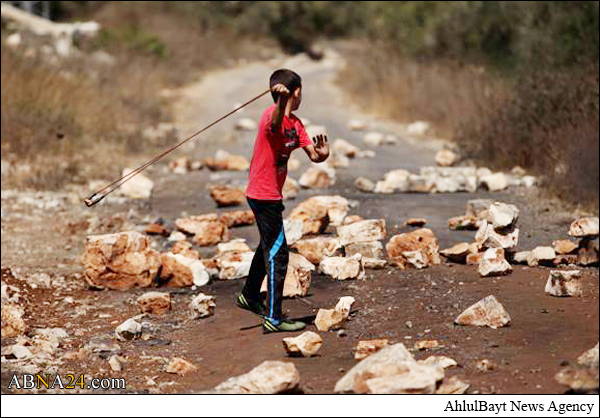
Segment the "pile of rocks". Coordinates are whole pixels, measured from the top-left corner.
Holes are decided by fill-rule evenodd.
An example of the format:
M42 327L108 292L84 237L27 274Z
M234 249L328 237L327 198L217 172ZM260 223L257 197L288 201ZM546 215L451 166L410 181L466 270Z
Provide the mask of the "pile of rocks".
M488 168L441 166L443 167L421 167L418 175L403 169L393 170L385 174L384 179L375 183L363 177L356 178L355 185L361 191L387 194L396 193L454 193L463 192L474 193L480 189L495 191L501 191L506 189L510 186L521 186L532 187L535 183L535 178L528 176L519 177L502 173L492 173Z

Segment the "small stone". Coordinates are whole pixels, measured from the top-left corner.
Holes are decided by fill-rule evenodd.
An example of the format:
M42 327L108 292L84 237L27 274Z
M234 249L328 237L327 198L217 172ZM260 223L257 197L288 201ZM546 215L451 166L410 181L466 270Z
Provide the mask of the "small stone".
M186 218L180 218L175 221L175 225L181 230L189 234L194 234L193 242L200 246L212 246L229 239L229 232L227 226L223 223L219 221L216 214L206 214L208 215L193 216Z
M255 218L254 213L250 210L243 210L239 211L233 211L223 212L219 214L218 220L229 228L236 227L251 225L255 224Z
M119 341L130 341L135 339L141 336L142 330L142 325L134 319L136 318L132 318L127 320L117 327L115 331L116 336Z
M300 178L298 182L301 187L306 188L312 188L321 189L330 187L334 185L336 181L335 169L331 167L324 165L316 166L316 165L309 168Z
M584 266L598 265L600 258L599 239L597 238L594 239L590 238L583 238L580 243L579 248L578 257L579 255L579 263Z
M363 138L363 142L367 145L375 147L376 146L380 146L383 144L385 137L382 133L378 132L369 132L365 134Z
M484 220L488 219L489 210L490 206L495 202L490 199L472 199L474 200L469 200L466 206L466 216L473 216L479 219Z
M284 280L283 297L287 298L300 297L304 297L308 295L312 279L312 273L315 269L315 266L303 256L294 252L290 252L287 272ZM261 293L266 293L268 289L267 277L263 281L261 288Z
M353 244L348 244L345 248L345 253L347 257L352 257L357 254L361 254L363 259L380 260L384 258L384 250L383 243L379 241L374 241L370 242L364 242Z
M109 362L110 367L113 372L118 372L122 371L122 367L120 359L120 357L116 355L114 355L110 357Z
M492 361L488 359L485 359L475 362L475 367L479 370L483 372L488 372L497 369L498 365Z
M364 220L364 218L362 216L358 215L349 215L351 216L347 216L344 218L343 225L350 225Z
M187 173L191 163L190 162L189 158L184 156L171 161L170 161L168 166L169 168L174 174L183 175Z
M435 340L421 340L415 342L415 349L420 350L432 349L437 348L440 346L439 341Z
M386 236L386 224L385 219L375 219L373 220L365 220L353 223L349 225L342 225L337 228L337 233L341 242L345 247L346 245L384 240Z
M475 249L473 244L465 243L461 243L447 249L440 251L440 254L446 258L450 261L457 263L464 264L466 263L466 259L469 254L477 253L477 250Z
M348 212L349 206L348 200L340 196L314 196L304 201L297 206L286 219L288 221L300 221L303 223L302 230L302 234L317 234L322 232L328 225L337 226L341 225ZM286 237L288 241L288 245L291 245L289 236L286 229Z
M494 228L497 231L512 227L515 225L518 220L519 214L519 210L515 205L507 204L499 202L495 202L488 208L488 221Z
M572 222L569 229L569 235L573 237L581 238L588 237L598 237L599 233L599 217L587 217L578 219Z
M332 144L332 150L335 154L342 155L349 158L354 158L360 153L360 149L347 141L343 139L336 139Z
M215 259L217 265L219 270L218 278L221 280L237 280L248 276L254 255L254 252L226 252L228 253L219 254Z
M145 233L149 235L157 235L168 236L169 234L168 230L162 225L157 223L153 223L153 224L148 225L145 230Z
M555 258L552 262L553 266L570 265L574 265L578 264L579 260L579 258L578 254L568 254L566 255L560 255Z
M578 367L569 366L558 372L555 376L555 380L559 383L568 387L576 393L582 393L597 394L599 387L599 371L598 367L588 367L576 366Z
M197 370L197 366L179 357L175 357L171 359L166 368L166 373L177 374L181 376L186 374Z
M376 340L369 340L359 341L353 350L355 351L354 358L358 360L362 360L388 346L390 342L386 339L380 339Z
M533 267L542 264L546 265L551 264L556 257L556 251L551 247L537 247L531 251L527 259L528 265Z
M200 254L197 250L193 249L192 244L187 241L177 241L171 248L169 252L173 254L180 254L185 257L193 259L200 259Z
M555 251L557 255L565 255L572 254L579 248L578 244L569 240L557 240L552 242L552 246Z
M355 300L353 297L347 296L339 299L339 300L334 309L329 310L319 309L315 320L315 324L318 330L322 332L328 331L331 329L339 328L346 320L349 316L351 307Z
M129 198L134 199L149 199L154 185L153 181L142 173L137 174L129 177L129 179L120 186L120 191ZM122 177L129 176L134 170L129 168L125 168L122 173Z
M501 248L505 250L513 250L517 247L519 240L519 229L515 228L512 232L504 233L499 233L495 231L493 225L483 220L475 238L480 249Z
M492 295L490 295L468 308L455 319L455 323L462 325L488 326L493 329L505 326L510 323L511 319L508 313L499 301Z
M581 271L577 270L570 271L552 270L550 274L545 288L545 292L553 296L563 297L570 296L578 297L582 296L581 283L580 284Z
M357 279L359 280L364 277L364 269L361 262L362 256L361 254L356 254L353 256L348 258L342 257L324 257L319 266L319 271L332 277L337 280Z
M235 129L243 131L254 131L258 128L257 124L253 119L247 118L242 118L237 121L235 125Z
M432 230L423 228L412 232L393 236L386 245L386 252L389 258L397 264L400 269L404 269L409 265L414 265L418 262L428 266L440 264L441 260L439 256L439 245L437 239Z
M205 318L213 315L216 307L216 296L209 296L201 293L195 296L188 306L191 312L191 319Z
M161 280L167 281L169 285L176 287L188 287L193 285L200 286L206 285L210 280L210 276L202 262L196 258L190 258L180 254L169 253L161 254L161 260L162 268L160 272L160 276Z
M305 357L310 357L316 355L317 351L323 346L323 339L316 333L308 331L297 337L284 338L283 341L284 347L289 355L296 355L300 354Z
M239 253L250 252L253 250L247 244L245 239L236 239L226 243L222 243L217 245L217 256L228 252L235 252Z
M430 125L428 122L424 121L416 121L412 123L410 123L407 127L407 133L411 135L422 136L426 135L429 131L430 129Z
M417 227L422 227L427 224L427 220L424 218L409 218L405 223L406 226Z
M445 356L431 356L426 359L418 361L419 363L429 365L442 367L444 369L451 367L457 366L457 362L453 359Z
M12 338L24 334L27 328L25 322L22 318L24 314L24 309L20 306L2 301L1 310L1 338Z
M364 192L368 193L372 193L375 189L375 183L374 183L370 180L364 177L359 177L355 180L354 184L357 189Z
M246 199L244 191L236 188L225 186L217 186L211 188L210 191L211 198L216 202L219 207L238 206L245 202Z
M436 153L435 157L436 165L444 167L450 167L456 164L458 160L458 155L450 150L441 150Z
M599 364L599 344L597 343L595 347L586 351L581 355L577 359L577 364L588 367L593 367L598 368Z
M248 170L250 166L250 162L244 157L239 155L233 155L223 150L218 150L216 153L214 158L209 158L205 159L205 165L211 170L216 171L223 170L240 171L244 171Z
M468 254L464 262L468 265L480 265L483 258L483 252L479 252L477 253L472 253Z
M148 313L156 315L164 315L170 310L171 306L171 301L169 293L153 292L148 292L137 299L138 305L142 313Z
M332 237L319 236L314 238L302 239L293 244L292 248L294 248L307 259L312 263L318 265L326 257L338 256L342 254L342 249L343 247L339 239Z
M488 191L494 192L501 191L507 189L509 185L507 176L503 173L496 173L481 178L480 182Z
M448 220L449 229L454 230L478 230L481 224L481 220L474 216L465 215L463 216L454 217Z
M341 329L337 331L337 336L340 338L344 337L348 334L347 333L344 329Z
M169 236L168 241L171 242L176 242L183 241L187 240L186 235L179 231L173 231Z
M265 361L248 373L240 376L231 378L216 387L212 390L205 393L210 394L269 394L290 393L298 388L300 381L300 377L297 369L293 363L277 361Z
M357 119L350 119L348 123L349 130L350 129L354 131L361 131L366 129L366 124L364 121Z

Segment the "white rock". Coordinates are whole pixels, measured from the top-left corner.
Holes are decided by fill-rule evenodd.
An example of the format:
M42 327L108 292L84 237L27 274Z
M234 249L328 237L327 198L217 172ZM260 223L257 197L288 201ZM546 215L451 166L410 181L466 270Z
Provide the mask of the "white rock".
M203 318L213 315L216 307L216 296L209 296L201 293L196 296L192 300L189 305L190 310L192 319Z
M252 260L254 256L254 252L245 252L243 253L229 253L235 255L232 257L228 257L218 258L219 270L219 280L234 280L246 277L248 276L250 269Z
M312 279L312 273L316 268L309 260L300 254L290 252L289 257L289 261L286 276L284 280L283 298L303 297L307 296ZM267 276L262 283L260 291L264 293L268 292Z
M328 310L324 309L319 309L315 320L315 324L318 330L322 332L325 332L330 330L339 328L347 319L350 313L352 305L355 301L354 297L346 296L341 298L333 309Z
M346 246L352 244L363 243L384 240L386 237L386 224L385 219L376 219L372 220L366 220L357 222L347 225L338 226L337 233L342 245Z
M9 357L13 357L18 360L24 360L31 359L33 356L32 352L26 347L19 344L15 344L10 346L2 348L2 352L1 354L3 358L2 360L4 364L4 358Z
M510 316L500 302L492 295L490 295L468 308L455 319L455 323L462 325L487 326L493 329L507 325L511 320Z
M372 241L370 242L364 242L353 244L348 244L345 248L345 252L347 257L351 257L357 254L361 254L363 259L363 265L364 263L364 259L374 259L379 260L384 258L384 247L382 241Z
M430 129L430 125L428 122L422 121L417 121L412 123L407 126L407 130L408 134L413 135L422 136L426 134Z
M531 256L531 251L524 251L520 252L516 252L513 257L513 261L518 264L527 264Z
M460 395L465 393L470 386L469 384L462 381L455 376L453 376L446 381L446 380L440 385L436 391L436 394L453 395Z
M587 218L581 218L576 220L571 223L569 230L569 235L573 237L583 238L584 237L593 237L599 235L599 217L589 217Z
M530 252L527 262L529 266L537 266L540 264L544 264L551 263L555 259L557 255L553 247L537 247Z
M364 177L357 177L354 183L355 187L361 191L369 193L373 192L375 189L375 184L370 180Z
M494 202L493 200L489 199L474 199L468 201L466 207L466 213L465 211L466 216L473 216L479 219L484 220L488 220L489 209Z
M366 124L364 121L357 119L350 119L349 123L348 124L349 129L353 130L354 131L361 131L366 129Z
M480 249L499 248L507 250L512 250L517 247L519 239L519 229L515 228L512 232L504 234L497 233L493 226L484 220L481 225L476 235L476 241Z
M581 276L581 271L577 270L568 271L556 270L551 270L545 289L545 292L553 296L563 297L568 296L581 297L582 293L580 280Z
M303 222L300 220L294 220L286 219L283 221L284 227L284 231L286 239L288 246L292 245L302 238L303 234Z
M122 371L122 368L119 356L115 355L112 355L109 360L109 364L113 372L118 372Z
M495 192L505 190L509 185L507 176L503 173L497 173L485 176L480 179L480 183L490 191Z
M333 186L336 181L336 174L335 169L324 164L316 165L311 167L303 173L298 182L302 188L327 188Z
M245 239L236 239L230 241L226 243L221 243L217 245L217 255L229 252L238 252L240 253L253 251L247 244Z
M134 318L130 318L117 327L115 331L116 336L118 340L123 341L130 341L140 336L142 332L142 325Z
M385 347L376 353L369 356L363 360L346 373L336 384L334 390L337 393L354 391L355 383L362 376L379 377L383 375L389 370L398 371L403 368L408 372L408 364L412 364L416 363L413 357L403 344L399 343Z
M283 339L284 346L287 352L292 355L300 353L303 357L309 357L314 356L323 345L323 340L316 332L307 331L297 337L289 337Z
M445 369L450 367L457 366L457 362L453 359L449 357L443 356L431 356L424 360L419 360L418 363L433 366L439 366Z
M498 202L494 202L489 208L488 213L488 222L492 224L495 230L500 230L506 228L511 227L516 224L519 216L519 210L515 205Z
M229 394L274 394L290 392L296 389L299 385L300 377L295 365L292 363L277 361L265 361L248 373L237 377L231 378L216 387L207 393Z
M361 150L357 147L344 139L336 139L333 143L331 148L334 154L341 155L345 156L349 158L355 158Z
M192 283L196 286L203 286L207 284L210 280L210 276L206 270L205 266L200 260L184 256L183 254L174 254L169 252L164 255L171 259L175 262L179 264L188 268L192 278ZM164 262L163 267L164 269Z
M413 267L418 269L422 269L426 268L430 264L428 264L425 256L422 251L418 250L416 251L404 251L402 254L405 259L407 264Z
M356 254L353 256L348 258L342 257L324 257L319 265L319 269L321 272L330 276L337 280L358 279L362 279L365 273L361 262L362 256L361 254Z
M356 157L359 158L375 158L376 156L376 152L372 150L361 150L357 155Z
M380 146L383 144L385 137L382 133L378 132L369 132L364 135L363 140L364 143L370 146Z
M533 176L524 176L521 180L521 185L527 188L531 188L535 186L537 183L537 178Z
M416 363L408 363L408 372L396 374L389 376L378 377L366 380L367 393L372 394L434 394L437 386L437 382L444 378L444 371L442 367L438 366L433 366Z
M437 152L435 156L435 161L439 166L446 167L450 167L456 164L458 160L458 155L452 151L444 149Z
M584 366L591 367L589 368L595 367L597 368L599 364L599 344L597 343L595 347L586 351L582 355L577 358L577 364Z
M174 242L185 241L186 239L186 235L183 233L179 231L173 231L168 238L169 243L170 242Z
M246 131L255 131L257 128L257 124L253 119L247 118L242 118L237 121L235 125L235 128L239 130Z
M134 199L149 199L154 185L153 181L142 173L139 173L132 177L123 184L120 188L121 192L129 198ZM132 172L133 172L133 169L125 168L122 173L122 176L126 176Z
M295 171L299 169L301 165L301 161L295 158L290 158L288 161L288 171Z
M512 268L509 263L505 260L504 250L500 248L489 248L483 255L481 261L479 265L479 272L482 277L486 277L506 274L512 271Z
M493 173L489 168L485 167L480 167L476 169L476 173L477 177L481 179L481 178L489 176L493 174Z
M22 42L22 38L20 33L13 33L6 38L6 44L9 48L14 49L18 48Z

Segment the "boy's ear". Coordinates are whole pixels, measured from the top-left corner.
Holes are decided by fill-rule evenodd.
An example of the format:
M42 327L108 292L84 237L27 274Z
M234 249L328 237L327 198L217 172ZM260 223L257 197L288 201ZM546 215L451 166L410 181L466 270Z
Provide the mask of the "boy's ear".
M299 86L294 92L294 94L293 92L294 97L298 98L300 94L301 90L301 89Z

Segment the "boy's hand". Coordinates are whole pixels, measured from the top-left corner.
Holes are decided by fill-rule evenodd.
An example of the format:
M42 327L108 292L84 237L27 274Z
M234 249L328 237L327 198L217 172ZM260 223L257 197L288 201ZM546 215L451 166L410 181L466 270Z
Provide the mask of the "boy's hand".
M327 147L328 149L328 139L326 135L318 135L312 139L314 144L317 151L322 150Z
M277 93L278 93L283 96L287 97L291 94L290 93L289 89L282 84L275 84L271 89L272 92Z

